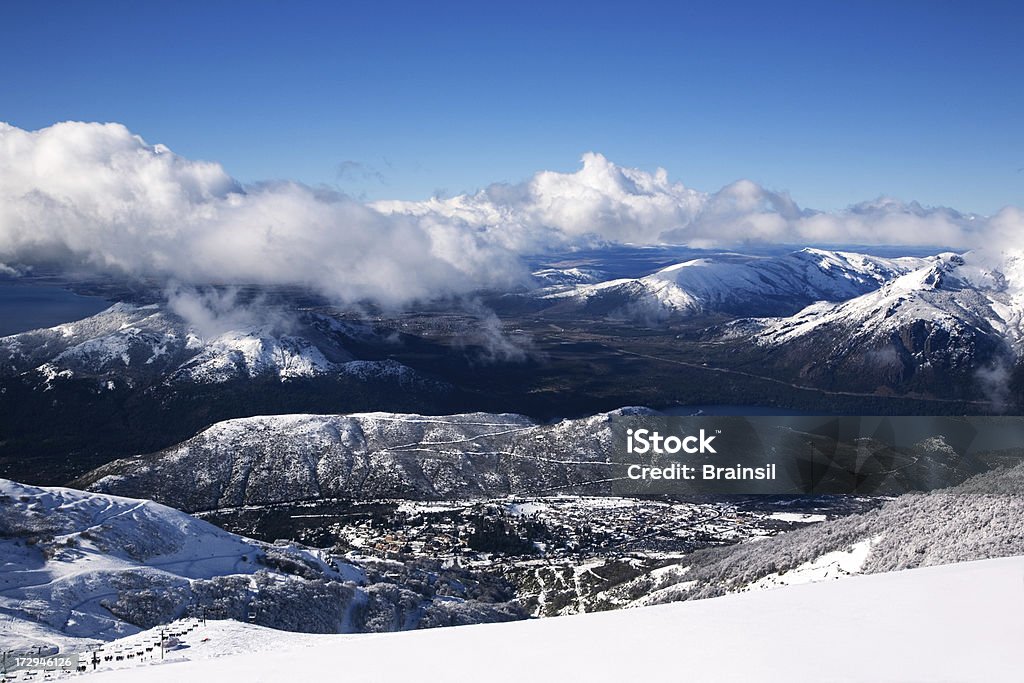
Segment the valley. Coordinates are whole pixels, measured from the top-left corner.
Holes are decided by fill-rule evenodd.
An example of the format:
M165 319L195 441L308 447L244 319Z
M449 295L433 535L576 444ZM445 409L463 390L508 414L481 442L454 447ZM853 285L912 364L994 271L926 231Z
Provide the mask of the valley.
M749 255L692 253L686 262L670 250L612 250L548 262L535 270L536 287L424 302L414 308L339 307L301 290L251 287L170 293L105 283L101 290L118 302L90 318L0 338L0 476L7 478L1 539L15 557L0 588L1 609L18 627L15 640L63 647L129 635L166 620L208 615L305 632L387 631L603 611L937 563L1018 554L1019 456L1013 421L999 423L1008 437L974 441L986 417L1019 405L1016 269L998 275L960 256L876 256L808 249ZM709 406L763 415L827 416L768 440L777 458L793 458L784 470L816 495L622 495L613 424L622 419L701 413ZM894 440L894 423L831 429L828 416L931 416ZM736 460L763 457L756 428L717 437ZM981 371L996 362L1009 363L995 388ZM971 535L955 534L962 519L976 519ZM188 538L222 550L207 558Z
M562 496L426 502L387 500L363 502L326 500L220 509L196 515L241 535L269 541L285 537L312 546L334 548L333 552L395 560L407 565L433 562L499 577L513 586L519 603L533 616L552 616L608 609L618 606L615 590L631 581L669 571L696 550L753 542L827 520L874 509L885 500L877 497L831 496L795 498L745 497L700 501Z
M657 409L720 404L823 414L927 415L980 415L1014 411L1024 398L1024 371L1000 330L976 322L1002 311L1012 327L1013 289L954 260L931 262L920 257L882 258L808 250L769 256L725 258L719 273L713 256L704 255L684 268L669 267L673 287L684 292L680 272L705 271L679 311L671 298L649 300L647 290L586 289L578 280L610 267L651 268L675 255L661 250L630 262L630 253L612 250L600 260L592 254L575 258L573 267L538 269L538 284L555 282L535 291L481 292L476 299L426 301L414 310L340 309L301 291L246 289L188 302L202 309L212 301L226 301L232 313L209 311L200 327L159 301L159 292L105 288L107 295L133 299L80 323L0 339L0 432L0 474L37 483L64 483L114 458L158 450L187 439L206 426L227 418L286 413L381 411L444 414L476 411L523 414L540 421L585 416L630 405ZM927 320L935 306L964 300L971 277L982 282L973 297L979 311L941 314L963 317L962 334L949 335ZM884 304L870 304L871 297L934 302L923 308L906 303L910 317L885 318ZM764 304L750 287L762 264L778 296ZM817 295L854 297L836 309L821 302L799 309ZM770 310L795 315L791 319L736 317ZM853 312L876 310L884 323L861 320ZM952 272L946 279L926 276L929 268ZM883 278L905 280L899 295ZM874 329L889 330L861 340L857 335ZM803 326L807 334L771 332ZM733 291L734 277L748 289ZM785 287L791 290L790 304L783 303ZM820 308L823 322L810 324ZM920 263L923 270L899 274ZM854 318L844 327L845 310Z

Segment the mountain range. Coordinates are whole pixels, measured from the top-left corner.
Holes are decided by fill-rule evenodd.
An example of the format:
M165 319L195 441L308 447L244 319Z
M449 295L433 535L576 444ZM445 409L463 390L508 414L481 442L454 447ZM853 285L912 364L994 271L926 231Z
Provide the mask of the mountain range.
M265 376L285 380L339 374L410 373L408 368L356 360L346 346L355 339L372 337L369 328L303 310L289 317L271 310L261 312L263 320L225 319L196 324L158 304L140 305L117 303L100 313L83 320L0 338L0 375L36 376L48 386L61 379L88 378L105 387L110 382L132 386L147 383L182 384L213 384Z
M930 258L919 268L884 283L876 290L841 302L816 302L789 317L744 319L725 326L722 338L756 346L768 362L790 370L793 375L852 390L883 390L897 387L940 395L944 388L949 395L963 388L977 387L997 401L1010 395L1012 374L1024 348L1022 321L1024 310L1024 260L1018 255L1007 255L996 267L982 254L974 252L963 255L947 253Z
M541 290L539 295L548 300L566 300L581 306L584 310L658 317L710 314L746 315L775 315L791 313L815 301L843 301L877 289L883 284L922 265L921 259L911 257L885 258L849 252L807 248L777 256L753 256L738 254L723 254L690 260L671 265L646 276Z
M387 413L263 416L222 421L174 447L107 463L76 479L73 485L101 493L152 499L189 512L322 499L363 500L399 499L412 500L483 499L513 495L613 495L625 471L614 426L616 418L657 415L648 409L627 408L583 418L541 424L521 415L480 413L439 416ZM982 458L956 452L938 433L904 448L870 437L854 439L777 427L773 449L774 459L782 463L801 492L846 493L854 486L877 495L955 484L992 466ZM716 439L729 460L760 464L764 456L762 438L739 418L730 418ZM821 454L813 467L799 465L816 453ZM692 462L722 462L710 455Z
M886 257L811 248L768 256L713 254L679 262L642 277L583 284L602 275L600 264L539 269L534 276L551 284L532 292L503 294L539 307L498 318L442 302L420 313L345 316L307 306L241 307L215 315L188 315L172 304L117 303L91 318L0 338L0 474L38 483L64 483L115 458L163 450L227 419L271 414L411 413L440 416L476 412L522 414L540 423L558 416L591 415L631 404L663 408L690 402L749 405L844 412L997 412L1010 410L1024 399L1024 329L1024 263L1019 254L945 253L928 257Z

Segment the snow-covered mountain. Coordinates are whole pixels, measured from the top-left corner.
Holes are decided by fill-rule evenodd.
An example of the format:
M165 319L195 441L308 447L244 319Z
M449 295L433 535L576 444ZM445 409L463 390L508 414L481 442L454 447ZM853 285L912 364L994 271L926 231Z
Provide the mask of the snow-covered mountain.
M190 511L308 499L339 497L370 500L385 498L430 499L501 496L509 493L578 492L607 491L612 449L611 416L636 410L626 410L544 426L520 415L479 413L433 417L390 413L262 416L220 422L180 445L154 454L114 461L91 472L76 483L92 490L153 498Z
M697 681L834 682L937 681L996 682L1020 680L1016 651L1024 638L1024 595L1020 588L1024 558L1015 557L887 574L678 604L512 623L372 636L317 636L275 633L232 622L210 622L185 636L184 647L169 654L164 666L139 666L110 670L107 664L91 678L102 683L175 683L182 681L328 680L343 666L345 679L383 681L441 680L454 681L590 680L595 681L654 680L683 676ZM109 644L104 651L133 651L134 641ZM522 653L522 664L496 665L511 653Z
M172 304L142 306L120 303L86 319L0 338L0 413L7 418L0 427L0 476L37 483L62 484L111 458L168 447L223 419L256 414L385 409L423 411L440 406L456 391L451 385L387 356L402 343L380 328L302 309L254 305L231 308L218 316L189 312L188 317L176 313Z
M570 268L545 268L535 271L531 275L540 285L546 287L571 286L598 283L606 276L601 270L586 268L572 267Z
M370 334L367 330L314 313L301 312L293 318L253 323L227 322L205 331L160 305L138 306L119 302L97 315L75 322L0 338L0 376L33 373L51 384L56 379L91 378L101 382L128 383L157 379L166 383L195 383L206 384L257 377L276 377L283 380L349 372L367 372L366 362L348 365L355 359L345 347L353 338Z
M976 374L997 371L1014 365L1024 348L1024 259L1018 254L1005 255L996 261L984 253L972 252L962 255L948 253L929 258L923 266L883 285L879 289L841 303L815 302L791 317L741 320L727 327L726 336L747 340L782 357L784 364L799 364L798 375L806 377L838 377L846 388L904 385L917 379L921 387L936 386Z
M625 408L588 417L543 424L517 414L478 413L437 416L377 412L342 415L280 415L235 419L217 423L180 444L157 452L109 462L76 479L74 485L98 492L152 499L189 512L320 499L378 500L383 499L434 500L568 493L580 495L611 495L625 472L612 427L615 416L655 412L640 408ZM905 449L867 438L852 443L817 434L792 432L776 446L776 459L797 463L808 452L830 453L832 466L812 484L818 493L850 491L850 473L856 471L859 485L880 494L933 488L937 482L956 483L988 467L976 458L960 456L940 439L929 439ZM762 442L748 439L748 430L736 430L733 436L719 436L737 459L762 458ZM873 451L880 455L865 462L864 453Z
M807 248L779 256L761 257L731 254L695 259L670 266L645 277L579 285L569 289L541 290L541 296L553 300L563 300L585 306L588 310L646 315L693 315L715 313L738 315L774 315L791 313L814 301L843 301L877 289L883 284L921 265L921 259L908 257L891 259L854 253Z
M467 592L465 576L447 579L440 573L428 591L422 584L413 591L404 586L402 576L418 570L410 566L386 581L371 560L342 560L293 544L272 545L240 537L166 506L152 502L58 488L38 488L0 479L0 648L61 645L88 639L108 640L203 610L222 618L246 619L252 613L258 623L285 629L327 633L386 630L444 624L500 620L519 616L512 607L494 602L477 602Z

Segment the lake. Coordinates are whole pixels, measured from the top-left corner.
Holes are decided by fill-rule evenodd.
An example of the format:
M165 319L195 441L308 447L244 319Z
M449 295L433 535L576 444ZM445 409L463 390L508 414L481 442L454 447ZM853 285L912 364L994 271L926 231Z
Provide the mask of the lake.
M59 324L84 318L95 314L109 307L112 303L101 297L80 295L56 285L34 282L0 281L0 337L43 327L51 327Z
M687 406L677 406L661 410L665 415L680 416L739 416L743 417L762 416L816 416L822 414L773 407L740 405L691 405Z

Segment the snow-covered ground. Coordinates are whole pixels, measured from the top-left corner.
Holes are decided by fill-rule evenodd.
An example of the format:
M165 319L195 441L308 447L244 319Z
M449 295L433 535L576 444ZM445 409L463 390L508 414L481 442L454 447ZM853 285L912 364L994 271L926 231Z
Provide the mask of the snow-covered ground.
M541 290L540 296L551 299L575 299L586 301L612 296L651 308L685 314L696 314L717 311L731 312L764 309L767 300L779 299L790 302L844 301L875 290L885 283L922 265L922 259L910 258L889 259L854 253L807 248L780 256L760 257L727 254L695 259L669 266L645 277L636 279L620 279L594 283L576 282L574 287L557 287Z
M295 578L273 568L275 554L322 570L323 575L354 585L366 581L363 572L349 564L327 565L316 552L296 546L274 546L240 537L166 506L147 501L88 493L66 488L40 488L0 479L0 649L74 648L89 640L107 640L139 631L124 615L129 602L151 600L188 594L215 581L231 579L246 586L258 576L283 581ZM142 609L158 613L162 610L153 603Z
M468 581L466 572L433 570L428 574L413 565L381 569L375 559L353 555L343 557L284 541L270 544L242 537L159 503L55 487L36 487L0 479L0 651L9 654L76 652L91 643L135 637L145 627L162 625L187 615L249 620L264 626L309 633L347 633L485 622L526 616L497 579Z
M575 493L606 493L611 487L612 419L651 411L628 407L605 413L543 425L519 414L473 413L439 416L379 412L342 415L273 415L234 419L214 424L182 444L142 458L129 458L109 463L80 478L90 490L155 499L183 510L190 511L333 497L366 500L391 498L422 499L478 498L570 490Z
M1017 653L1024 636L1024 557L1010 557L804 585L685 603L530 621L399 633L349 636L281 633L233 622L210 622L183 637L183 648L169 652L163 663L152 660L127 670L90 673L85 680L106 683L317 681L322 680L377 681L439 680L458 681L587 680L593 681L680 680L709 681L1020 681Z
M765 576L749 585L744 590L761 590L775 587L796 585L846 577L861 572L876 539L866 539L843 551L834 551L823 555L813 561L805 563L787 572L776 572Z
M828 515L822 514L794 513L791 512L776 512L768 516L772 519L788 522L811 523L825 521Z

